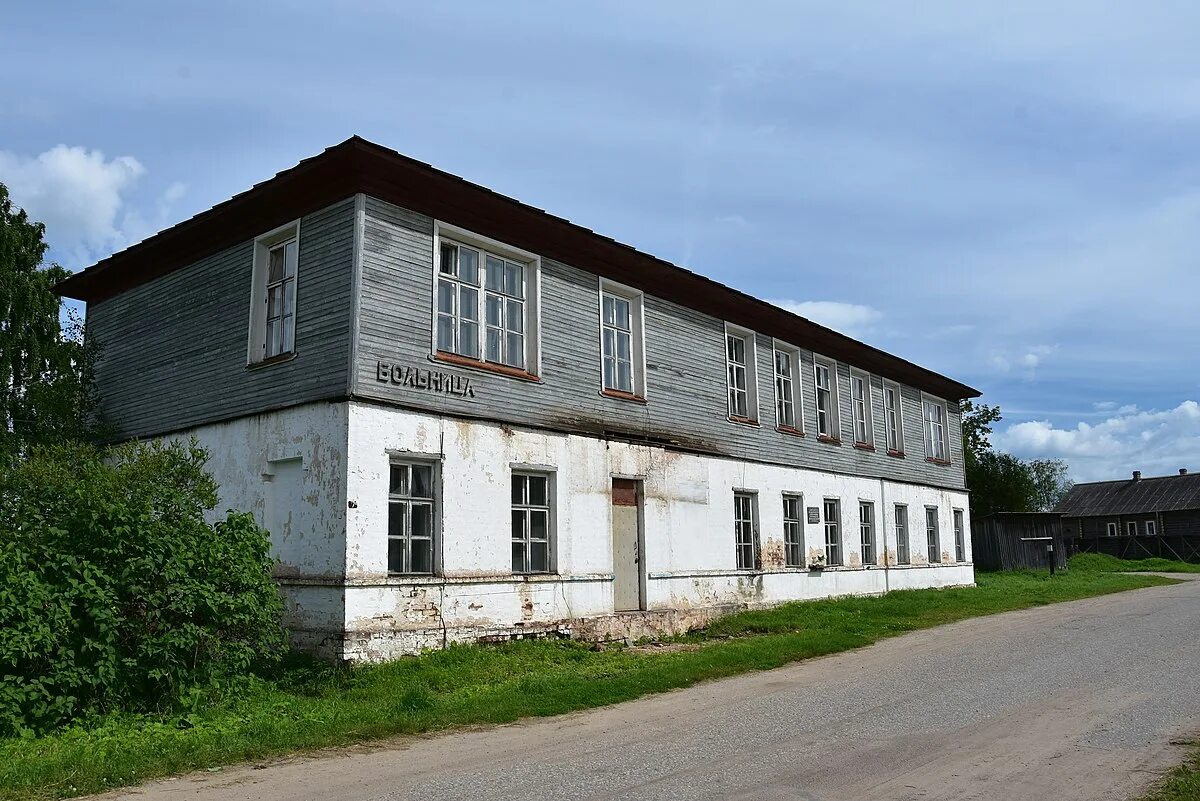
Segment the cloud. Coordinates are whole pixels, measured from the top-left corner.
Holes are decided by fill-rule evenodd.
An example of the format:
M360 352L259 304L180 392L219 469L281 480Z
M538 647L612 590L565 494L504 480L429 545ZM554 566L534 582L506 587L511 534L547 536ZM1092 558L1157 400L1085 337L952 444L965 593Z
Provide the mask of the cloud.
M1121 478L1137 468L1147 475L1172 474L1179 468L1200 466L1200 403L1188 400L1169 410L1138 411L1132 404L1122 407L1110 417L1095 425L1081 422L1072 428L1058 428L1045 420L1017 423L994 435L992 441L996 447L1024 458L1064 458L1071 464L1072 476L1077 480L1098 480Z
M997 372L1005 374L1014 373L1023 376L1030 381L1036 378L1037 369L1042 365L1044 359L1057 350L1058 345L1036 345L1030 347L1019 349L1015 352L993 351L989 358L989 363Z
M872 331L875 324L881 320L883 316L881 312L869 306L835 301L800 301L784 299L770 299L768 302L801 316L850 336L860 337Z

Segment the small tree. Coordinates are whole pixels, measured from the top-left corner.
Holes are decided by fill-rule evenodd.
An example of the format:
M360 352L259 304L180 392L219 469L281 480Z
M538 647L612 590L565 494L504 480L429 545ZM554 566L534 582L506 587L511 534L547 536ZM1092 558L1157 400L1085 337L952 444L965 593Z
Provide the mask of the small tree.
M1068 465L1062 459L1037 459L1027 462L1027 467L1030 473L1034 489L1033 494L1033 506L1036 511L1052 511L1071 489L1073 483L1068 476Z

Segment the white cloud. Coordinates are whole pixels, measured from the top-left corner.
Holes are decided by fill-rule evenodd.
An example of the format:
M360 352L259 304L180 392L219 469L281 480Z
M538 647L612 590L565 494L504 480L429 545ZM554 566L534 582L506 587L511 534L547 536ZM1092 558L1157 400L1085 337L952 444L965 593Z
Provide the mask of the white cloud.
M141 239L162 227L169 218L171 206L183 196L187 188L181 183L172 183L157 201L149 217L129 206L129 195L146 172L142 163L132 156L120 156L109 159L101 151L59 144L37 156L29 157L0 150L0 181L8 187L14 203L25 210L32 219L45 223L47 240L55 257L73 268L78 268Z
M882 313L870 306L832 301L800 301L784 299L769 299L768 302L849 336L860 337L872 331L875 324L883 318Z
M1023 458L1066 458L1075 480L1097 480L1121 478L1134 470L1142 470L1145 475L1171 474L1181 467L1200 468L1200 403L1188 400L1169 410L1138 411L1134 405L1123 406L1102 422L1094 424L1080 422L1073 428L1057 428L1047 421L1032 421L1015 424L993 436L993 445Z
M1041 366L1045 358L1057 350L1058 345L1036 345L1025 348L1018 349L1014 352L995 350L989 355L989 363L994 370L1003 374L1015 373L1021 375L1030 380L1036 378L1037 369Z

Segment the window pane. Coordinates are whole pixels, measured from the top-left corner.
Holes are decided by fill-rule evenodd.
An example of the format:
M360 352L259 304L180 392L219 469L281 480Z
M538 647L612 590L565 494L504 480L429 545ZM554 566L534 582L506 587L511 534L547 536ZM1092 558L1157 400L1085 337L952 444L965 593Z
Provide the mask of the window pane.
M528 476L529 498L529 504L536 506L548 506L547 489L548 482L546 476Z
M546 511L535 510L529 513L529 524L530 528L529 535L531 540L539 540L544 541L548 539L548 522Z
M525 547L523 542L518 542L514 541L512 544L512 572L519 573L525 572L524 556L525 552Z
M281 327L279 353L291 352L293 348L293 316L289 314L284 316L281 320Z
M458 255L458 273L459 277L462 281L475 286L479 285L478 268L478 252L470 248L460 247Z
M279 320L268 320L266 328L266 356L278 355L279 351Z
M399 537L404 535L405 531L405 520L406 504L402 502L389 502L388 531L388 535Z
M525 537L525 525L526 511L515 509L511 511L511 535L514 540L523 540Z
M440 260L439 269L441 273L452 275L456 275L456 260L457 248L452 244L446 243L442 243L440 250Z
M284 277L294 277L297 271L298 257L298 241L292 240L284 246L285 255L284 264Z
M618 359L627 362L631 360L631 356L630 347L631 343L629 334L621 332L617 335L616 339L617 351L616 355Z
M549 572L548 547L548 543L544 541L536 541L531 543L531 557L530 572Z
M486 285L487 289L497 291L503 291L504 283L504 265L503 261L490 255L486 255Z
M391 465L390 471L389 494L408 495L408 469L407 465Z
M282 303L282 308L281 310L283 315L289 315L294 312L295 300L295 281L289 280L281 287Z
M602 309L603 323L607 325L613 325L616 321L614 298L608 296L604 296L602 302Z
M490 326L501 327L503 324L503 299L496 295L488 294L486 297L486 324Z
M524 338L523 334L517 333L508 333L507 338L506 347L507 349L504 360L506 364L515 367L524 367L525 362L524 355Z
M460 285L459 302L460 300L459 313L463 319L474 321L478 321L478 290L474 288Z
M510 262L506 263L505 280L505 292L513 297L524 298L523 287L523 268L519 265Z
M528 479L526 476L514 474L512 477L511 490L511 499L513 504L518 505L526 505Z
M283 292L281 286L276 286L268 289L268 317L271 318L279 317L282 313L282 296Z
M479 354L478 333L478 327L477 323L464 319L459 326L459 343L458 352L462 355L472 358L478 358Z
M616 388L621 391L633 393L631 370L631 364L627 361L617 362Z
M277 246L270 251L269 256L268 282L273 283L281 280L284 276L284 269L285 255L283 246Z
M412 496L420 498L433 498L432 472L432 466L428 465L412 465Z
M519 332L524 332L524 305L520 301L508 300L506 311L506 326L510 331Z
M499 328L488 327L487 330L487 337L486 359L492 362L501 362L501 333Z
M439 315L437 326L437 348L442 351L455 352L454 337L454 321L453 317L446 315Z
M410 507L410 537L432 537L433 529L433 514L432 505L427 503L412 503Z
M616 346L615 345L616 332L610 328L604 328L602 337L603 343L603 351L606 356L615 357Z
M608 389L620 389L616 379L615 371L615 361L611 358L605 358L603 366L604 376L604 386Z
M409 572L418 573L432 573L433 569L432 550L432 539L415 539L411 541L411 552L412 564Z
M403 561L404 549L404 540L399 538L389 538L388 543L388 568L389 572L398 573L405 572L404 559Z
M622 297L615 300L615 309L616 313L615 320L615 325L623 330L630 330L630 302Z

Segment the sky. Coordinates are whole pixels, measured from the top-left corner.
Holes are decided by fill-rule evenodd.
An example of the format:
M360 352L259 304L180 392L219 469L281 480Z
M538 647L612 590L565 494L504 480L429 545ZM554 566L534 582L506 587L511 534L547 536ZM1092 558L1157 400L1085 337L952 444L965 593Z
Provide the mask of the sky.
M192 215L355 133L780 305L982 390L1004 412L992 444L1024 458L1063 457L1078 481L1200 470L1200 69L1200 3L748 2L510 3L22 2L7 3L0 38L9 73L0 85L0 177L18 204L46 223L51 258L74 271Z

